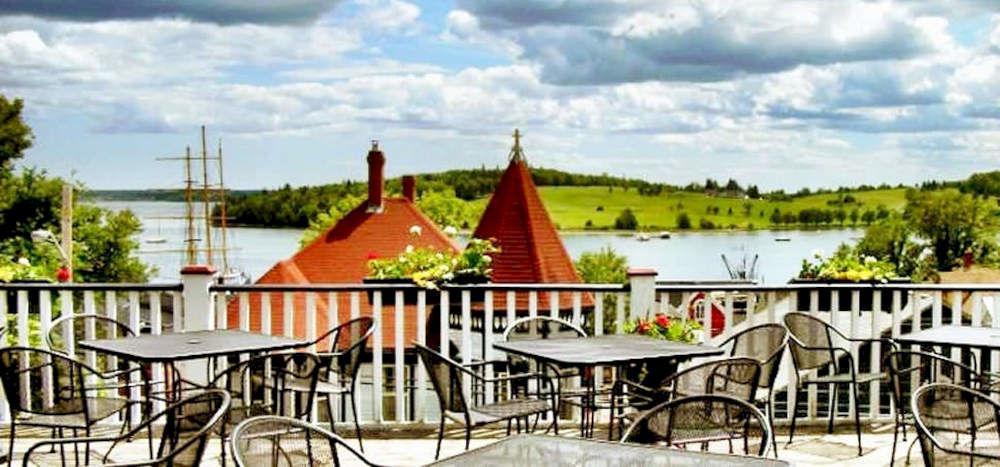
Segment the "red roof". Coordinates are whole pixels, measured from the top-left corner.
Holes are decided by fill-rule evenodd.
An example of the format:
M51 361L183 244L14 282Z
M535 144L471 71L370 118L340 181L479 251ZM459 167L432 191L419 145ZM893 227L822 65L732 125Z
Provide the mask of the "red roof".
M528 168L522 157L514 156L504 173L474 233L475 238L493 238L502 251L494 256L493 271L493 281L499 283L579 283L580 279L556 229L550 219L533 182Z
M415 205L405 198L384 198L382 211L371 212L366 201L350 212L325 233L291 257L276 264L258 280L257 284L284 284L361 283L368 273L367 263L371 257L393 257L404 251L407 245L432 248L442 251L458 251L458 246L434 225ZM393 348L394 314L391 294L383 294L382 327L384 349ZM283 335L283 293L271 293L271 333ZM295 293L294 335L305 337L305 293ZM316 334L322 334L328 327L326 318L328 306L326 293L316 293ZM404 316L404 341L407 345L416 338L415 307L407 305ZM250 326L253 331L261 329L260 294L255 293L250 296ZM338 320L342 323L350 318L350 293L340 293L337 298ZM239 309L236 303L231 303L228 309L228 323L230 327L238 326ZM365 293L360 293L361 316L371 315L371 306ZM411 226L419 226L423 232L419 235L409 234Z

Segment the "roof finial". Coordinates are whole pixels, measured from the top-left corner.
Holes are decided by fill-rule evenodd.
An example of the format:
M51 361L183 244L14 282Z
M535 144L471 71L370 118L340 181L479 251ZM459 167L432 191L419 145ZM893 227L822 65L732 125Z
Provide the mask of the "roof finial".
M372 145L371 150L378 150L378 146L379 142L377 139L372 139L371 141Z
M520 139L521 135L519 129L515 129L513 135L514 140L514 144L510 152L509 157L513 161L524 161L524 156L523 151L520 144Z

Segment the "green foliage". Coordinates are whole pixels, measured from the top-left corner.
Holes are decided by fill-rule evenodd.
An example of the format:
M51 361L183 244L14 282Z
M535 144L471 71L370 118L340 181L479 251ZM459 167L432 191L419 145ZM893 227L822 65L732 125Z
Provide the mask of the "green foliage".
M11 170L13 161L22 158L25 151L33 145L33 134L30 128L22 119L23 101L18 98L11 100L0 94L0 175L4 175Z
M679 229L689 229L693 226L689 216L686 212L682 212L678 214L676 221L676 227Z
M456 196L453 192L449 191L440 191L424 192L418 199L416 203L423 213L429 217L435 224L442 228L449 227L468 229L476 225L482 213L482 206L470 203Z
M0 282L24 281L47 280L45 269L36 265L32 265L28 259L22 257L15 261L4 258L0 260Z
M134 254L140 246L134 235L141 230L141 221L129 210L114 212L91 205L79 205L76 209L74 219L74 236L79 239L75 252L75 280L86 282L128 282L139 283L147 281L155 271L140 260Z
M703 327L695 320L686 320L678 318L672 318L659 312L652 320L641 318L626 321L623 325L623 332L631 334L638 334L671 341L687 343L699 343L699 332Z
M326 211L321 213L309 223L309 225L303 232L299 242L300 247L305 247L333 226L350 211L358 207L365 198L359 195L348 194L338 198L328 207Z
M614 228L620 230L635 230L639 224L634 212L630 208L626 208L619 214L614 223Z
M500 251L491 240L472 239L467 248L460 253L443 252L430 248L418 248L408 245L404 251L394 258L373 259L369 261L369 277L376 279L409 279L419 286L430 289L436 289L440 284L461 278L466 280L480 278L489 280L492 276L492 255Z
M595 283L608 284L625 283L627 279L627 270L628 264L627 259L624 255L620 255L610 246L606 246L595 252L591 251L582 253L575 264L578 273L584 283Z
M456 278L491 278L493 272L492 267L493 259L493 255L500 253L500 248L496 247L492 239L486 239L472 238L464 250L459 254L457 263L454 263L453 271Z
M913 190L907 193L907 203L904 213L904 217L913 230L914 234L926 241L932 253L938 270L945 271L951 270L958 264L958 260L966 251L970 251L977 260L991 262L998 252L997 236L1000 229L997 220L995 204L985 199L962 193L952 188L933 192Z
M883 282L897 277L895 265L872 256L860 256L852 247L842 244L835 253L828 258L824 258L819 252L815 253L812 260L808 259L803 260L799 278L808 279L833 280L843 280L857 282L868 282L872 281Z

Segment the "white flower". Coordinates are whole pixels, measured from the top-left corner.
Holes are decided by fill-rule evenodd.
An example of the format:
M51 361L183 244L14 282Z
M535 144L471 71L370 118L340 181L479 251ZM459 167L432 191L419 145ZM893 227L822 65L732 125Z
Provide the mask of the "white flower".
M29 267L31 266L30 261L25 257L20 257L17 262L18 264L22 266Z
M418 225L414 225L409 228L409 233L412 235L416 236L420 236L422 233L422 228Z
M864 257L864 263L867 264L871 264L876 262L878 260L874 257L869 255Z
M458 232L457 228L453 226L448 226L443 229L443 231L446 235L451 236L456 235Z
M414 249L413 245L406 245L405 250L406 253L408 254L413 252L414 250Z
M453 266L458 264L458 259L456 258L452 258L451 262Z
M445 280L451 280L454 278L454 274L450 272L443 274L442 278Z
M444 258L444 255L441 253L439 252L435 254L435 259L440 260Z
M488 255L483 255L483 259L482 257L483 262L484 262L488 264L492 262L492 257Z

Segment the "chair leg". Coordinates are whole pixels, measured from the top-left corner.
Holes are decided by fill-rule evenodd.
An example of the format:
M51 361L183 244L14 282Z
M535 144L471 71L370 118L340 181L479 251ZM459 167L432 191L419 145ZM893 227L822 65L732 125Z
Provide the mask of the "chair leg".
M828 389L830 392L828 395L828 410L829 414L828 421L828 435L833 433L834 418L836 413L837 399L837 384L831 384Z
M444 434L445 424L445 417L442 415L440 420L438 436L436 452L435 456L435 460L438 460L440 456L440 451Z
M768 419L772 433L771 439L772 443L773 453L776 459L778 456L778 449L776 439L777 437L775 431L773 399L773 387L768 388L768 394L766 404Z
M797 408L799 404L799 400L798 396L799 386L797 378L796 383L793 388L795 392L793 405L790 410L791 421L789 434L788 445L792 443L795 431L797 418Z
M890 459L890 467L894 467L894 463L896 454L898 437L900 428L900 424L898 418L896 419L894 426L894 432L892 448Z
M11 414L11 420L9 438L7 453L8 459L8 467L12 467L12 462L14 454L15 424L15 414Z
M355 428L360 450L364 454L364 450L362 438L362 434L360 426L358 412L356 406L355 393L352 391L350 394L351 407L354 420Z
M466 424L465 429L465 450L468 451L470 447L471 435L471 425Z
M856 430L858 445L858 455L859 457L863 454L861 437L862 438L861 432L860 415L860 411L858 405L858 397L857 383L852 380L851 389L853 393L854 405L853 409L854 415L854 419Z
M333 411L332 396L333 395L327 394L326 398L330 428L331 433L336 433L335 424L335 415Z

